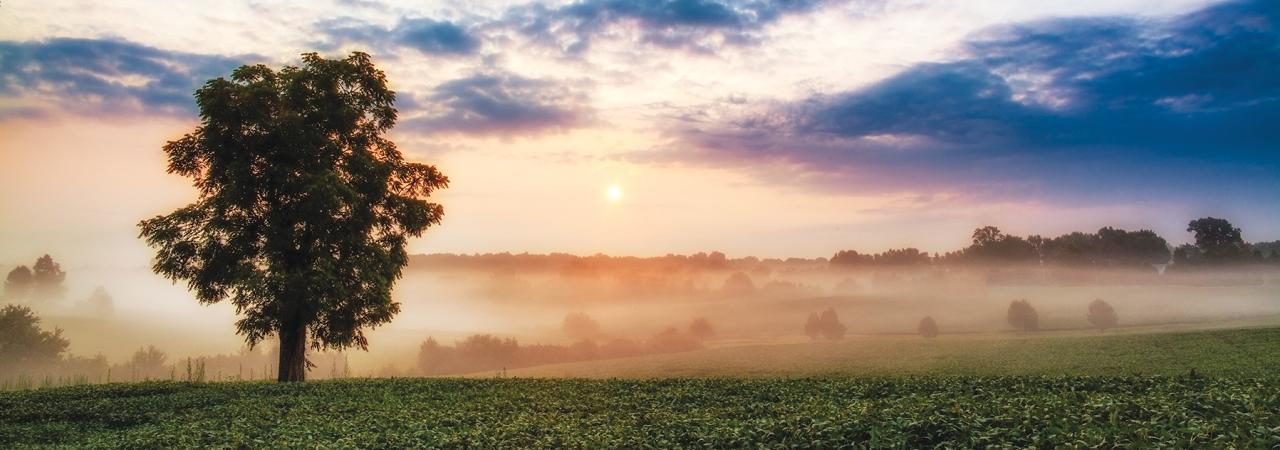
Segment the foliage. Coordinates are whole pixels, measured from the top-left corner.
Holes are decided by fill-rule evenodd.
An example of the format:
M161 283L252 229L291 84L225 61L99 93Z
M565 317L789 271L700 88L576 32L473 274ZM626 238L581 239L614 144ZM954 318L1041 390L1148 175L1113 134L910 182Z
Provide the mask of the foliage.
M1023 331L1039 331L1039 323L1038 314L1026 299L1012 301L1007 312L1007 322L1016 329Z
M805 334L815 340L820 338L824 338L830 340L836 340L843 339L847 328L840 322L837 313L830 308L820 313L811 313L807 319L804 328Z
M47 299L62 298L65 296L66 288L63 284L66 278L66 274L58 263L54 262L51 256L47 254L37 259L36 263L32 267L33 282L32 291L32 296L38 299Z
M62 330L55 328L52 332L39 329L40 320L27 306L8 305L0 309L0 360L6 365L16 365L35 362L43 362L59 359L70 343L61 336Z
M855 250L842 250L835 253L829 263L831 267L883 266L898 266L929 265L932 261L930 255L915 248L903 248L901 249L891 249L879 254L861 254Z
M917 330L921 336L927 339L932 339L937 337L939 333L938 326L932 317L928 316L922 318L918 325Z
M1068 377L991 377L607 380L451 379L346 380L284 385L257 383L147 383L73 387L0 394L0 447L186 448L243 447L535 448L1272 448L1280 444L1280 383L1275 380L1180 376Z
M281 338L281 381L303 379L306 348L368 348L363 329L386 323L400 310L390 291L407 260L407 238L419 236L443 217L442 206L422 200L449 180L432 166L408 162L383 134L394 126L397 115L384 73L375 67L366 53L352 53L348 58L329 60L308 52L301 67L289 66L277 71L262 65L241 66L228 78L212 79L195 93L202 121L196 130L165 146L171 173L191 178L200 195L197 201L170 214L141 221L141 236L158 251L152 270L176 281L184 281L204 305L230 300L241 315L236 328L251 346L274 334Z
M1091 324L1100 329L1105 331L1106 329L1113 328L1118 324L1118 317L1112 306L1108 303L1101 299L1097 299L1089 304L1087 318Z
M94 289L90 295L85 301L83 305L85 309L93 314L97 317L102 318L110 316L114 314L114 301L104 287L99 286Z
M688 327L688 334L696 338L696 339L703 340L709 339L715 335L715 331L709 320L704 317L697 317L691 321Z
M597 338L601 333L601 328L598 322L590 316L584 313L579 312L567 314L563 320L561 328L564 333L572 339L576 340Z
M728 294L739 295L749 294L754 292L756 288L754 283L746 273L740 272L735 272L726 279L723 285L722 290Z
M34 283L34 276L29 267L20 265L11 270L7 275L4 287L4 293L6 298L15 300L27 298L31 293Z
M1206 262L1229 262L1236 261L1246 258L1249 254L1248 248L1243 240L1240 229L1235 227L1228 220L1211 217L1206 217L1190 221L1186 231L1194 233L1195 244Z

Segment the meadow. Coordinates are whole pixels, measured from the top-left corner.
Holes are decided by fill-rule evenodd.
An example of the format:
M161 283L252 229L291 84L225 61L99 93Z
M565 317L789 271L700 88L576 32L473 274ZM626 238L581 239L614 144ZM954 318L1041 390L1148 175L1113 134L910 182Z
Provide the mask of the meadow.
M780 447L785 448L1075 448L1096 447L1271 448L1280 444L1280 378L1272 372L1280 361L1280 327L1135 334L1061 335L991 339L981 336L950 336L931 341L849 339L840 342L723 348L663 356L681 364L644 358L561 366L493 374L485 378L344 379L292 384L261 382L189 383L172 381L78 386L0 393L0 447L63 446L117 448L267 447L690 448ZM661 378L647 372L631 373L632 378L530 378L523 375L611 376L623 363L666 371ZM772 369L744 373L730 361L749 357Z

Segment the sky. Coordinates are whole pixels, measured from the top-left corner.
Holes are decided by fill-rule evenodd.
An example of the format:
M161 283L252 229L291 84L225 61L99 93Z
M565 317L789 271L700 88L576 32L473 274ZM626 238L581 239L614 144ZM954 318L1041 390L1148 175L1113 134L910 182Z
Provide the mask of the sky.
M994 225L1014 234L1054 235L1109 226L1153 229L1175 244L1187 241L1186 222L1201 216L1227 217L1252 241L1280 240L1280 3L1272 1L1100 0L1029 2L1018 0L696 0L529 2L335 0L310 2L4 0L0 10L0 264L26 263L47 252L71 267L146 267L152 253L137 237L137 221L173 210L196 199L188 180L165 173L164 143L197 126L193 89L244 64L297 65L300 53L315 51L334 58L356 50L370 53L398 93L399 125L389 134L410 159L437 165L453 182L433 199L445 205L445 221L409 246L412 253L553 252L652 255L719 250L732 256L825 257L842 248L873 251L912 246L936 253L959 249L978 226Z

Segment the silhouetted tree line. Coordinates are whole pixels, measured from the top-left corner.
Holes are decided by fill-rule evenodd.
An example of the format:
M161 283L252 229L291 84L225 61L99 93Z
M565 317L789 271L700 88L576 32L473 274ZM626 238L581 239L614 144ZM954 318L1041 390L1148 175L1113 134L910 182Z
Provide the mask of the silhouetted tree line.
M522 345L514 338L503 338L487 334L472 335L450 346L444 345L429 337L420 346L417 367L422 375L448 375L500 370L569 362L630 357L648 354L674 353L702 349L704 340L715 335L714 328L706 318L694 318L685 330L670 326L643 340L619 338L597 341L601 334L595 321L585 314L576 313L566 316L562 329L571 337L591 336L567 345L552 345L544 344Z
M55 262L51 256L46 254L37 259L31 267L20 265L8 272L4 285L4 297L12 301L62 299L65 295L66 289L64 285L66 274L59 264Z
M986 264L1048 264L1071 267L1116 268L1149 268L1154 265L1171 263L1185 267L1212 265L1254 263L1280 263L1280 241L1249 244L1243 240L1240 229L1233 226L1227 220L1209 217L1191 221L1186 231L1193 233L1195 243L1171 249L1167 240L1150 230L1130 231L1106 226L1093 233L1074 232L1051 238L1034 235L1024 237L1008 234L993 226L980 227L973 232L970 245L960 250L932 256L913 248L895 249L877 254L863 254L853 250L840 250L830 258L830 267L839 268L901 266Z

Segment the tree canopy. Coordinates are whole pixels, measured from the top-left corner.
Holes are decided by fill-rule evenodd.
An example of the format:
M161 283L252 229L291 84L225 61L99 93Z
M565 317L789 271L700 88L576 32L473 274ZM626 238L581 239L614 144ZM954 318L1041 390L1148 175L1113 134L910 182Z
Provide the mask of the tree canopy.
M385 74L372 63L369 55L357 52L343 59L325 59L311 52L302 56L302 65L275 70L263 65L243 65L226 78L212 79L195 92L201 124L193 131L165 145L170 173L190 178L199 193L198 201L168 214L140 222L141 235L157 252L152 270L175 281L184 281L202 304L231 300L240 316L236 327L251 346L274 334L281 339L280 381L301 380L305 378L305 348L368 348L363 329L388 322L400 309L390 292L407 261L406 242L442 220L444 208L423 198L448 185L448 179L433 166L406 161L394 143L383 136L396 123L395 93L388 88Z
M0 360L7 364L17 364L58 359L69 346L69 342L61 336L61 330L45 331L39 328L40 320L29 307L17 305L8 305L0 309Z

